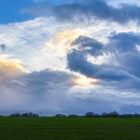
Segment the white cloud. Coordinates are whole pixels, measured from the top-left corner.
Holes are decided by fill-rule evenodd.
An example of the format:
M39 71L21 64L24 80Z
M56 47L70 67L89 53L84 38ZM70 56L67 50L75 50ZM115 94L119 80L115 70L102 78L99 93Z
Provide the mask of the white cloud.
M118 0L116 1L112 0L108 0L108 3L116 7L117 6L119 6L119 4L129 4L140 5L140 1L138 0Z

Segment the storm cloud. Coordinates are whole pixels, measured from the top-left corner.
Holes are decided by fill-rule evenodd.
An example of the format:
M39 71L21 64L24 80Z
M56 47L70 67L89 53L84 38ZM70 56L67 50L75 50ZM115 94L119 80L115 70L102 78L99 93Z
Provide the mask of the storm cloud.
M103 0L86 0L88 1L82 0L76 0L69 2L70 3L64 1L57 4L58 5L48 4L46 1L46 7L45 5L45 1L41 7L41 4L38 8L37 6L29 8L26 8L22 10L22 13L30 14L36 16L52 16L56 17L59 21L92 21L96 18L100 20L105 20L112 21L120 23L124 23L123 24L133 20L137 21L139 24L140 18L140 8L138 5L134 4L121 4L117 7L113 7L113 6L108 4L107 1Z
M87 76L99 79L103 81L109 82L112 81L112 86L127 88L135 88L139 89L140 79L139 71L138 68L140 64L140 52L137 47L138 46L140 42L140 38L139 34L129 33L118 33L120 34L115 34L110 37L109 36L109 41L108 43L101 46L101 43L90 38L94 43L89 42L89 38L85 37L86 38L83 37L79 42L79 38L71 44L73 45L74 44L78 46L78 49L75 49L71 50L67 56L68 63L68 67L73 71L78 72ZM97 64L88 60L87 57L89 54L93 57L97 59L98 56L104 56L111 57L106 61L101 64ZM81 47L83 48L85 49L81 49ZM113 82L114 80L115 84Z

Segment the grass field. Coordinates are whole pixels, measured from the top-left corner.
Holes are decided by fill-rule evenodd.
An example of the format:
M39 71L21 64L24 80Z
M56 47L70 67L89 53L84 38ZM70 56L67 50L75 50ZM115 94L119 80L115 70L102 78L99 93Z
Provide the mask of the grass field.
M26 118L18 117L20 118L4 117L0 117L0 140L140 140L140 119L110 118Z

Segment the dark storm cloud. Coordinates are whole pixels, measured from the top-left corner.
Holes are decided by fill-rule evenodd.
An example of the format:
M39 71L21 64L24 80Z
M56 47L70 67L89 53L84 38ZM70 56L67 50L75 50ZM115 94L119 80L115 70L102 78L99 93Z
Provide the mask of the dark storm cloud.
M108 50L110 51L112 50L113 52L124 53L129 52L133 52L137 53L138 52L136 46L136 45L140 44L140 36L139 34L128 32L130 33L119 33L114 35L110 37L110 42L106 45Z
M95 16L96 17L100 19L115 21L120 23L124 23L129 21L132 20L140 20L140 7L135 5L129 5L125 4L121 5L120 6L119 8L115 8L107 4L105 1L101 0L90 0L86 1L76 1L75 3L71 4L67 5L69 4L62 5L55 7L53 11L55 16L59 19L69 20L75 18L75 16L78 18L80 18L82 15L85 20L90 19Z
M68 91L66 91L72 87L71 79L73 75L70 75L64 72L58 71L53 71L49 70L44 70L39 72L35 72L27 74L26 75L15 79L11 81L10 80L7 86L0 85L1 92L0 95L0 103L1 101L0 108L0 113L4 111L5 109L5 113L14 112L35 111L39 112L39 111L43 110L43 112L52 112L50 113L57 112L61 112L61 109L64 108L71 98L70 99L68 98L67 100L67 95Z
M122 69L135 76L138 78L140 78L140 73L139 69L140 65L140 52L137 47L140 45L140 35L135 33L120 33L111 37L110 38L110 42L106 45L107 51L112 53L115 54L116 60L119 64Z
M86 56L89 54L94 55L92 56L97 56L102 55L104 49L100 42L96 41L93 39L85 37L81 37L77 39L71 44L75 44L79 46L79 48L84 48L84 50L74 49L69 53L67 57L68 59L68 65L70 69L78 72L78 71L83 74L84 74L89 77L94 77L102 79L111 80L122 80L127 78L127 74L121 70L117 70L116 72L116 67L111 67L107 65L101 65L94 64L88 61ZM90 39L90 43L89 41Z
M121 4L118 8L117 6L117 8L110 5L105 1L103 0L76 0L69 3L65 3L67 2L61 3L60 3L57 5L53 5L43 4L43 6L28 8L23 10L22 9L23 13L29 13L32 15L43 16L47 15L48 16L55 16L58 20L63 21L80 20L89 21L93 19L93 17L97 17L96 18L105 20L114 21L119 23L123 23L133 20L139 21L140 19L140 7L136 5Z
M125 88L132 88L139 89L140 79L140 73L139 69L140 65L140 53L136 46L140 44L140 36L139 34L129 33L119 33L109 37L109 42L106 44L101 46L101 43L95 40L91 41L92 40L90 37L90 44L89 42L89 38L85 37L86 38L82 37L81 40L77 39L71 44L75 44L79 47L78 49L74 49L68 53L67 57L68 63L68 67L73 71L79 72L89 77L91 77L99 79L103 81L109 81L113 83L115 80L115 86ZM87 60L87 55L91 54L94 57L101 56L104 54L108 55L110 54L114 57L112 58L111 59L112 63L108 62L100 65L91 62ZM81 47L83 48L85 49L81 49ZM99 46L100 43L100 48ZM121 83L123 82L124 84Z
M3 52L1 53L5 52L6 46L5 44L0 44L0 52Z
M72 51L72 52L67 55L68 65L69 68L73 71L80 72L82 74L86 75L86 76L100 79L115 81L122 80L128 78L127 73L126 73L121 70L116 70L116 67L112 67L105 65L100 66L95 64L93 64L87 61L86 56L84 55L87 55L83 52L75 50Z
M98 55L102 53L101 51L103 46L103 44L95 40L88 37L83 36L79 36L74 42L73 41L71 45L73 45L71 46L78 45L79 49L82 49L80 50L84 49L84 51L93 55Z
M22 78L23 82L24 80L28 83L28 87L30 87L30 91L34 94L44 94L48 90L52 88L56 88L55 86L63 84L65 84L65 86L63 85L64 88L68 88L66 87L70 86L70 75L64 72L59 71L55 71L47 70L47 69L40 72L34 72L23 77Z

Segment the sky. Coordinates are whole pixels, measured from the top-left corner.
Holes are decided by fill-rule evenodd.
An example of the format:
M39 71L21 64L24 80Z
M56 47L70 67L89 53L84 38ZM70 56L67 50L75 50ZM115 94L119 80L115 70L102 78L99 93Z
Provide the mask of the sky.
M0 2L0 91L0 114L5 114L29 112L33 112L41 114L53 115L58 113L71 114L83 114L90 111L98 113L117 111L120 113L140 113L140 41L140 2L136 0L68 0L4 0Z

